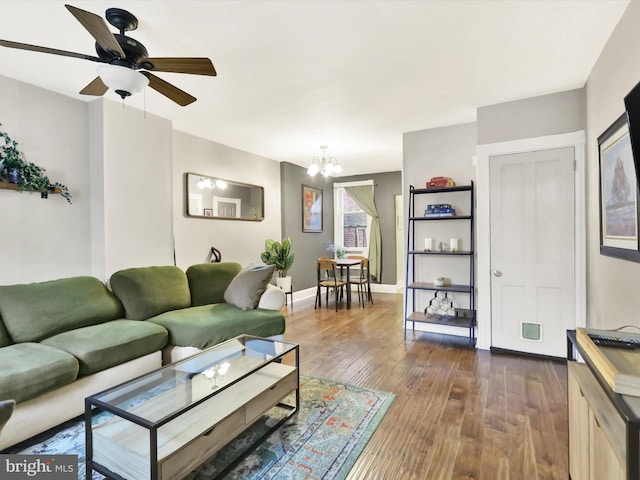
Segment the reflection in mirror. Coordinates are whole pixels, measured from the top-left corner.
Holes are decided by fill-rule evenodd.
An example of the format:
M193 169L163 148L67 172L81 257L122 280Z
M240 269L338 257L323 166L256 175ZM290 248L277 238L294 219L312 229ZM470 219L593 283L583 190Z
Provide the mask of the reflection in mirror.
M190 216L259 221L264 220L264 187L241 183L194 173L186 173L187 215Z

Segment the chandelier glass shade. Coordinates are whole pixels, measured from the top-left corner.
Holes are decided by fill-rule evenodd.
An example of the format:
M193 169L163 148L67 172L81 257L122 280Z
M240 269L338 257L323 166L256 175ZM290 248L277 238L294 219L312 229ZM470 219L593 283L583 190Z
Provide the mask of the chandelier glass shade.
M197 183L197 187L201 190L206 188L211 189L217 188L223 190L227 188L227 183L223 180L219 179L215 180L215 179L201 177Z
M325 177L340 174L343 170L341 165L340 165L335 157L325 155L325 151L328 147L325 145L320 146L322 153L322 157L314 157L312 162L307 171L307 175L314 176L319 173Z

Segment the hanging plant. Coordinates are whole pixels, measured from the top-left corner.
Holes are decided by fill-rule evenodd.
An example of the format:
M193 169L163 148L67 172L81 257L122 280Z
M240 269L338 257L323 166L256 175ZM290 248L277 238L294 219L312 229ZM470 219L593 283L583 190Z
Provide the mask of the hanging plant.
M19 173L15 179L19 190L22 191L40 192L42 198L47 198L49 192L55 192L57 187L60 191L61 196L71 203L71 194L66 186L58 182L52 183L46 175L46 170L34 163L26 161L23 153L19 150L17 142L9 137L7 133L0 130L0 139L4 139L4 143L0 142L0 176L5 178L11 181L12 169L16 169Z

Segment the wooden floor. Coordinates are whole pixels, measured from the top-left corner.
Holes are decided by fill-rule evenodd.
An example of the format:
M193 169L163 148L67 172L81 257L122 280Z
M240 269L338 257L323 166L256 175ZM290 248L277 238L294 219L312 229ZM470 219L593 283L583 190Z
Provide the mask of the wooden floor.
M499 480L568 479L568 434L566 392L566 364L560 362L468 349L466 341L454 337L409 331L404 341L402 325L402 294L374 294L375 304L364 309L354 306L351 310L326 308L314 310L313 299L296 302L293 312L288 311L286 339L300 344L301 372L392 393L398 396L346 480L407 480L474 479Z

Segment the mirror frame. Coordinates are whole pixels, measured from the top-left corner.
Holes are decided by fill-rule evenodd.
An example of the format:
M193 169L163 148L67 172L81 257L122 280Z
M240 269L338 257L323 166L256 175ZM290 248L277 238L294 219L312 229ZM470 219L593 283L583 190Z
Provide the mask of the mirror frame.
M209 175L192 172L185 172L184 176L185 194L185 216L193 218L245 221L263 221L265 209L264 206L264 187L257 185L251 184L225 179L218 177L213 177ZM190 198L189 183L189 175L221 180L229 184L234 184L238 186L242 186L256 188L260 190L260 208L261 216L257 218L231 217L208 215L205 214L199 215L189 213L189 202Z

